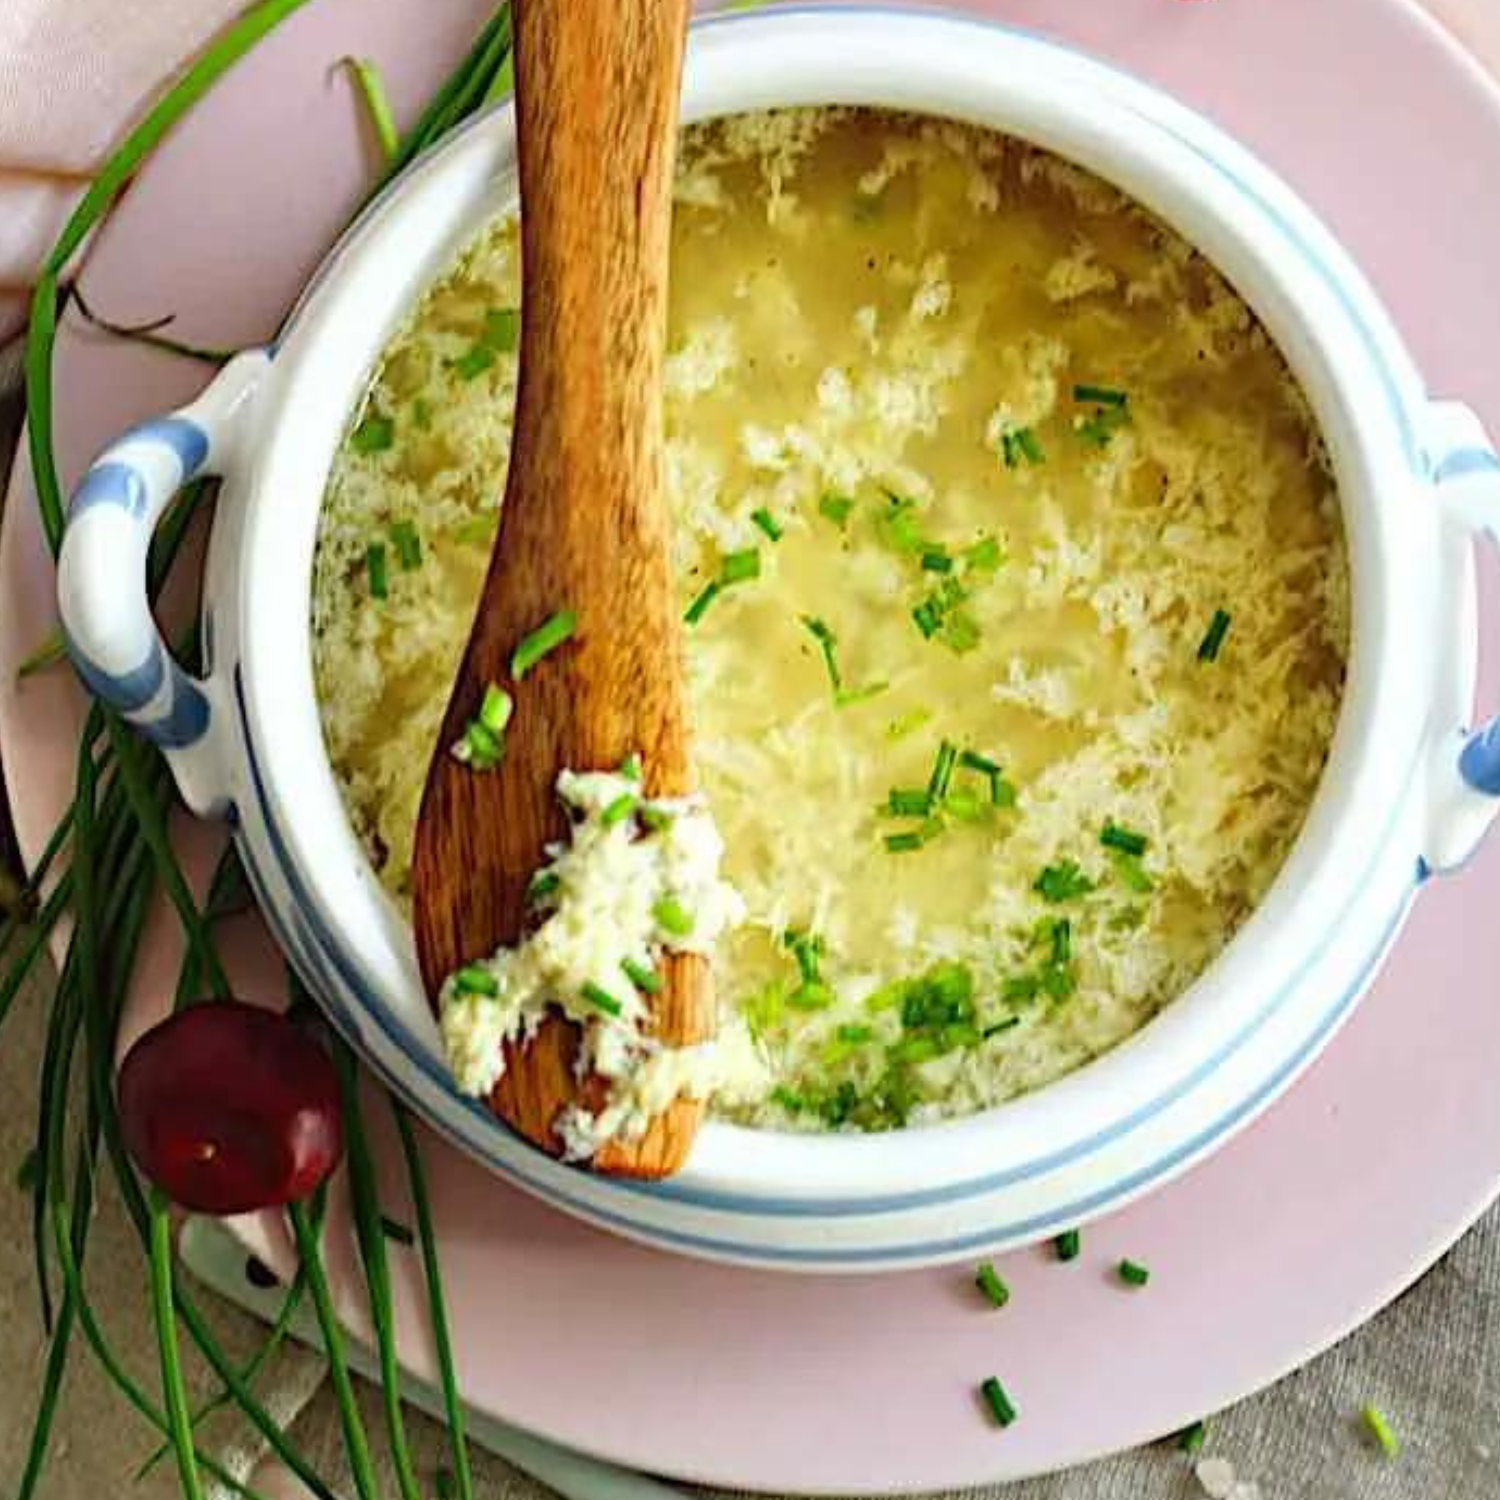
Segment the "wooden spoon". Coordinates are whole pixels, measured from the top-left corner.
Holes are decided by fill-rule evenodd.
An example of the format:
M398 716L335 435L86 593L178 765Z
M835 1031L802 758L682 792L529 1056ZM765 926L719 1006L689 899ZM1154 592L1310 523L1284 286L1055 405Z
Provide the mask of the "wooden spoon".
M676 796L692 790L681 639L669 552L670 526L662 485L661 373L664 356L671 192L688 0L519 0L515 8L523 281L519 395L501 524L473 627L428 776L419 818L413 864L415 929L422 974L430 997L456 968L517 940L525 922L525 891L550 842L568 837L553 785L561 769L614 769L634 750L644 759L648 796ZM597 1110L608 1090L603 1079L575 1080L578 1028L553 1016L529 1046L511 1048L490 1106L530 1140L555 1153L554 1121L567 1102ZM653 1002L654 1035L671 1046L702 1041L714 1030L707 960L675 953L663 963L664 986ZM592 1161L600 1172L659 1178L681 1167L700 1120L702 1104L680 1099L636 1142L610 1142ZM506 687L516 700L499 769L478 774L450 756L491 681ZM520 639L563 609L577 612L576 636L513 684L509 661Z

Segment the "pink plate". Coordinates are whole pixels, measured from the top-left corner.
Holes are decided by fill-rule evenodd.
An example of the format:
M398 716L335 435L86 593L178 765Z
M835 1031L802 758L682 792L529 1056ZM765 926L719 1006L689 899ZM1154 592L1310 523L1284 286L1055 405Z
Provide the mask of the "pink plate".
M964 1275L945 1272L859 1280L798 1279L698 1264L632 1246L565 1219L494 1181L432 1138L427 1141L465 1390L473 1405L561 1442L639 1467L743 1488L870 1493L976 1485L1052 1469L1154 1437L1267 1384L1358 1324L1429 1266L1500 1189L1500 926L1500 840L1464 876L1427 892L1383 977L1322 1062L1268 1116L1202 1168L1087 1233L1082 1259L1066 1267L1035 1251L1007 1258L1013 1301L1001 1315L984 1312ZM1469 399L1500 432L1500 279L1500 94L1434 25L1403 0L995 0L973 8L1061 34L1165 85L1218 119L1279 167L1345 237L1389 302L1436 391ZM357 198L369 166L348 85L329 65L351 50L377 59L408 108L450 62L487 0L323 0L288 23L168 144L93 249L86 278L93 303L120 320L178 312L183 335L205 343L265 338ZM67 796L79 697L64 672L16 689L14 663L51 627L50 580L24 479L17 481L0 550L0 728L22 843L37 852ZM68 479L121 426L184 397L202 370L81 333L69 317L58 366L60 437ZM163 923L131 1021L139 1027L161 1011L175 958ZM280 993L280 970L257 924L245 924L241 991ZM993 1371L1013 1392L1023 1418L1003 1434L981 1417L973 1388ZM408 1264L401 1284L406 1356L424 1374L430 1357ZM384 1107L371 1110L396 1216L405 1213ZM1109 1272L1123 1254L1151 1264L1150 1289L1129 1293ZM245 1236L283 1269L288 1257L273 1224L248 1223ZM1495 570L1486 562L1489 631L1500 627ZM357 1288L345 1308L362 1325Z

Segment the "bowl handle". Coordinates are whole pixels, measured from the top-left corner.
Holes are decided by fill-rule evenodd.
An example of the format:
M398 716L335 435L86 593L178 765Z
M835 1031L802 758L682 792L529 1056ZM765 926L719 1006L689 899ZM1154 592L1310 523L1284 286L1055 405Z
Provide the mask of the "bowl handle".
M1464 726L1442 740L1434 784L1425 862L1430 870L1440 872L1457 868L1471 855L1500 811L1500 716L1477 729ZM1430 409L1429 437L1433 480L1441 506L1455 524L1500 546L1500 458L1475 413L1458 403L1435 403Z
M270 361L262 350L236 355L193 404L129 430L97 457L72 496L58 563L58 609L72 662L89 690L161 749L188 806L203 815L225 811L230 802L230 753L222 741L231 720L219 682L193 677L172 657L153 618L146 586L148 552L155 527L175 494L196 476L225 474L243 428L250 399Z

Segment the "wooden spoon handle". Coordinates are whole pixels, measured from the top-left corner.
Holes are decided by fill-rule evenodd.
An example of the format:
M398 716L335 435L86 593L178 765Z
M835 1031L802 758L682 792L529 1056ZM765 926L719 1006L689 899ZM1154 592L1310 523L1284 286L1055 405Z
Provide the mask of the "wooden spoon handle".
M667 514L661 499L661 367L665 333L671 185L687 2L680 0L523 0L517 6L518 98L524 282L523 345L517 424L527 440L508 482L505 518L510 547L535 524L549 530L559 523L550 497L560 492L607 497L607 508L572 507L586 534L556 542L574 542L598 559L601 519L630 552L667 560ZM670 600L671 589L651 589L651 599Z

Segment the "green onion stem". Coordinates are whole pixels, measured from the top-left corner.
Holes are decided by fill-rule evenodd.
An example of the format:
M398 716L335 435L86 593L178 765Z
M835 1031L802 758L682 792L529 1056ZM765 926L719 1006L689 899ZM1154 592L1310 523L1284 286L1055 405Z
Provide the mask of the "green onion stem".
M268 1411L241 1376L198 1309L182 1276L173 1266L173 1291L176 1310L193 1342L244 1415L273 1453L319 1500L340 1500ZM107 1114L102 1121L122 1201L144 1248L149 1244L149 1210L124 1147L110 1097ZM315 1228L321 1223L321 1215L315 1208L312 1221ZM300 1213L305 1223L308 1215Z
M573 610L565 610L555 613L534 630L527 634L516 647L511 660L511 675L518 682L541 660L572 637L576 631L577 617Z
M66 1204L60 1202L54 1208L55 1237L59 1266L76 1308L80 1327L101 1368L140 1415L160 1431L168 1431L168 1419L157 1409L125 1368L107 1340L84 1290L80 1270L73 1256L65 1221ZM221 1484L249 1500L263 1500L257 1492L239 1480L209 1455L195 1449L195 1457L201 1468ZM85 1158L80 1160L77 1176L78 1192L83 1191L85 1175L92 1173L92 1164ZM169 1444L162 1452L172 1451Z
M160 880L178 914L188 944L197 954L214 997L230 999L230 986L171 846L160 806L150 797L140 760L141 749L121 720L112 712L105 716L126 794L131 803L142 835L155 862Z
M0 926L0 948L14 960L0 980L0 1022L60 918L73 911L74 929L48 1020L37 1172L42 1212L63 1240L57 1255L64 1293L41 1381L37 1417L21 1483L23 1500L34 1494L42 1472L72 1333L80 1326L102 1367L146 1420L171 1433L180 1466L198 1467L244 1495L251 1493L194 1448L177 1353L176 1318L225 1388L207 1410L231 1398L281 1461L321 1500L334 1500L332 1492L254 1395L249 1382L273 1349L304 1285L311 1289L326 1322L328 1295L316 1244L299 1237L303 1263L267 1345L239 1372L207 1325L170 1253L169 1226L159 1203L148 1205L121 1138L112 1078L118 1017L158 880L173 903L186 935L185 974L196 964L217 992L228 992L209 925L236 900L233 862L222 862L200 914L166 834L167 778L161 757L133 740L116 717L94 708L82 737L90 752L105 735L98 759L79 773L85 812L63 817L23 891L26 921ZM133 130L87 190L42 268L33 296L25 358L29 451L42 530L55 553L65 521L54 444L53 371L60 284L76 252L162 138L242 56L308 0L258 0L209 47ZM150 1260L168 1410L159 1413L113 1355L83 1292L82 1267L91 1207L94 1164L101 1138L132 1224ZM479 104L509 87L509 8L500 6L400 149L407 161ZM435 1326L465 1500L473 1493L461 1444L462 1420L446 1332L431 1222L413 1150L409 1152ZM152 544L148 570L152 597L169 572L195 513L217 486L198 481L173 500ZM80 1032L84 1036L89 1117L71 1209L59 1175L68 1119L69 1078ZM133 330L113 324L113 332L214 361L229 351L196 349L159 336L161 325ZM73 859L43 901L40 894L54 860L69 845ZM363 1469L351 1451L357 1481L370 1477L367 1444ZM338 1378L337 1329L328 1352ZM105 326L80 297L79 314ZM293 1226L307 1229L306 1212L298 1206ZM350 1390L346 1372L341 1386L347 1413ZM101 997L98 975L110 976Z
M175 1451L184 1500L202 1500L203 1492L193 1444L191 1418L178 1345L172 1290L172 1226L166 1199L158 1190L151 1195L151 1229L150 1252L152 1300L157 1336L167 1423Z
M317 1315L334 1393L339 1409L346 1451L355 1487L362 1500L375 1500L377 1489L369 1448L350 1375L340 1326L323 1265L318 1233L308 1216L306 1204L294 1202L287 1207L300 1259L307 1272L308 1286Z
M358 1097L358 1078L353 1056L341 1038L334 1042L333 1054L343 1096L347 1160L353 1218L361 1259L364 1267L381 1374L381 1389L389 1444L399 1490L404 1500L420 1500L420 1490L407 1441L402 1411L401 1373L396 1346L389 1266L374 1167Z
M346 56L340 62L351 74L360 93L384 161L388 165L400 152L400 137L382 77L376 65L369 60Z
M492 88L505 72L511 49L509 6L502 3L480 32L467 57L440 88L402 142L400 149L376 187L377 192L419 154L485 101Z
M389 1102L399 1134L417 1226L428 1298L429 1320L433 1337L451 1447L458 1500L474 1500L467 1446L464 1408L459 1393L438 1255L438 1247L421 1155L408 1112L392 1097Z

